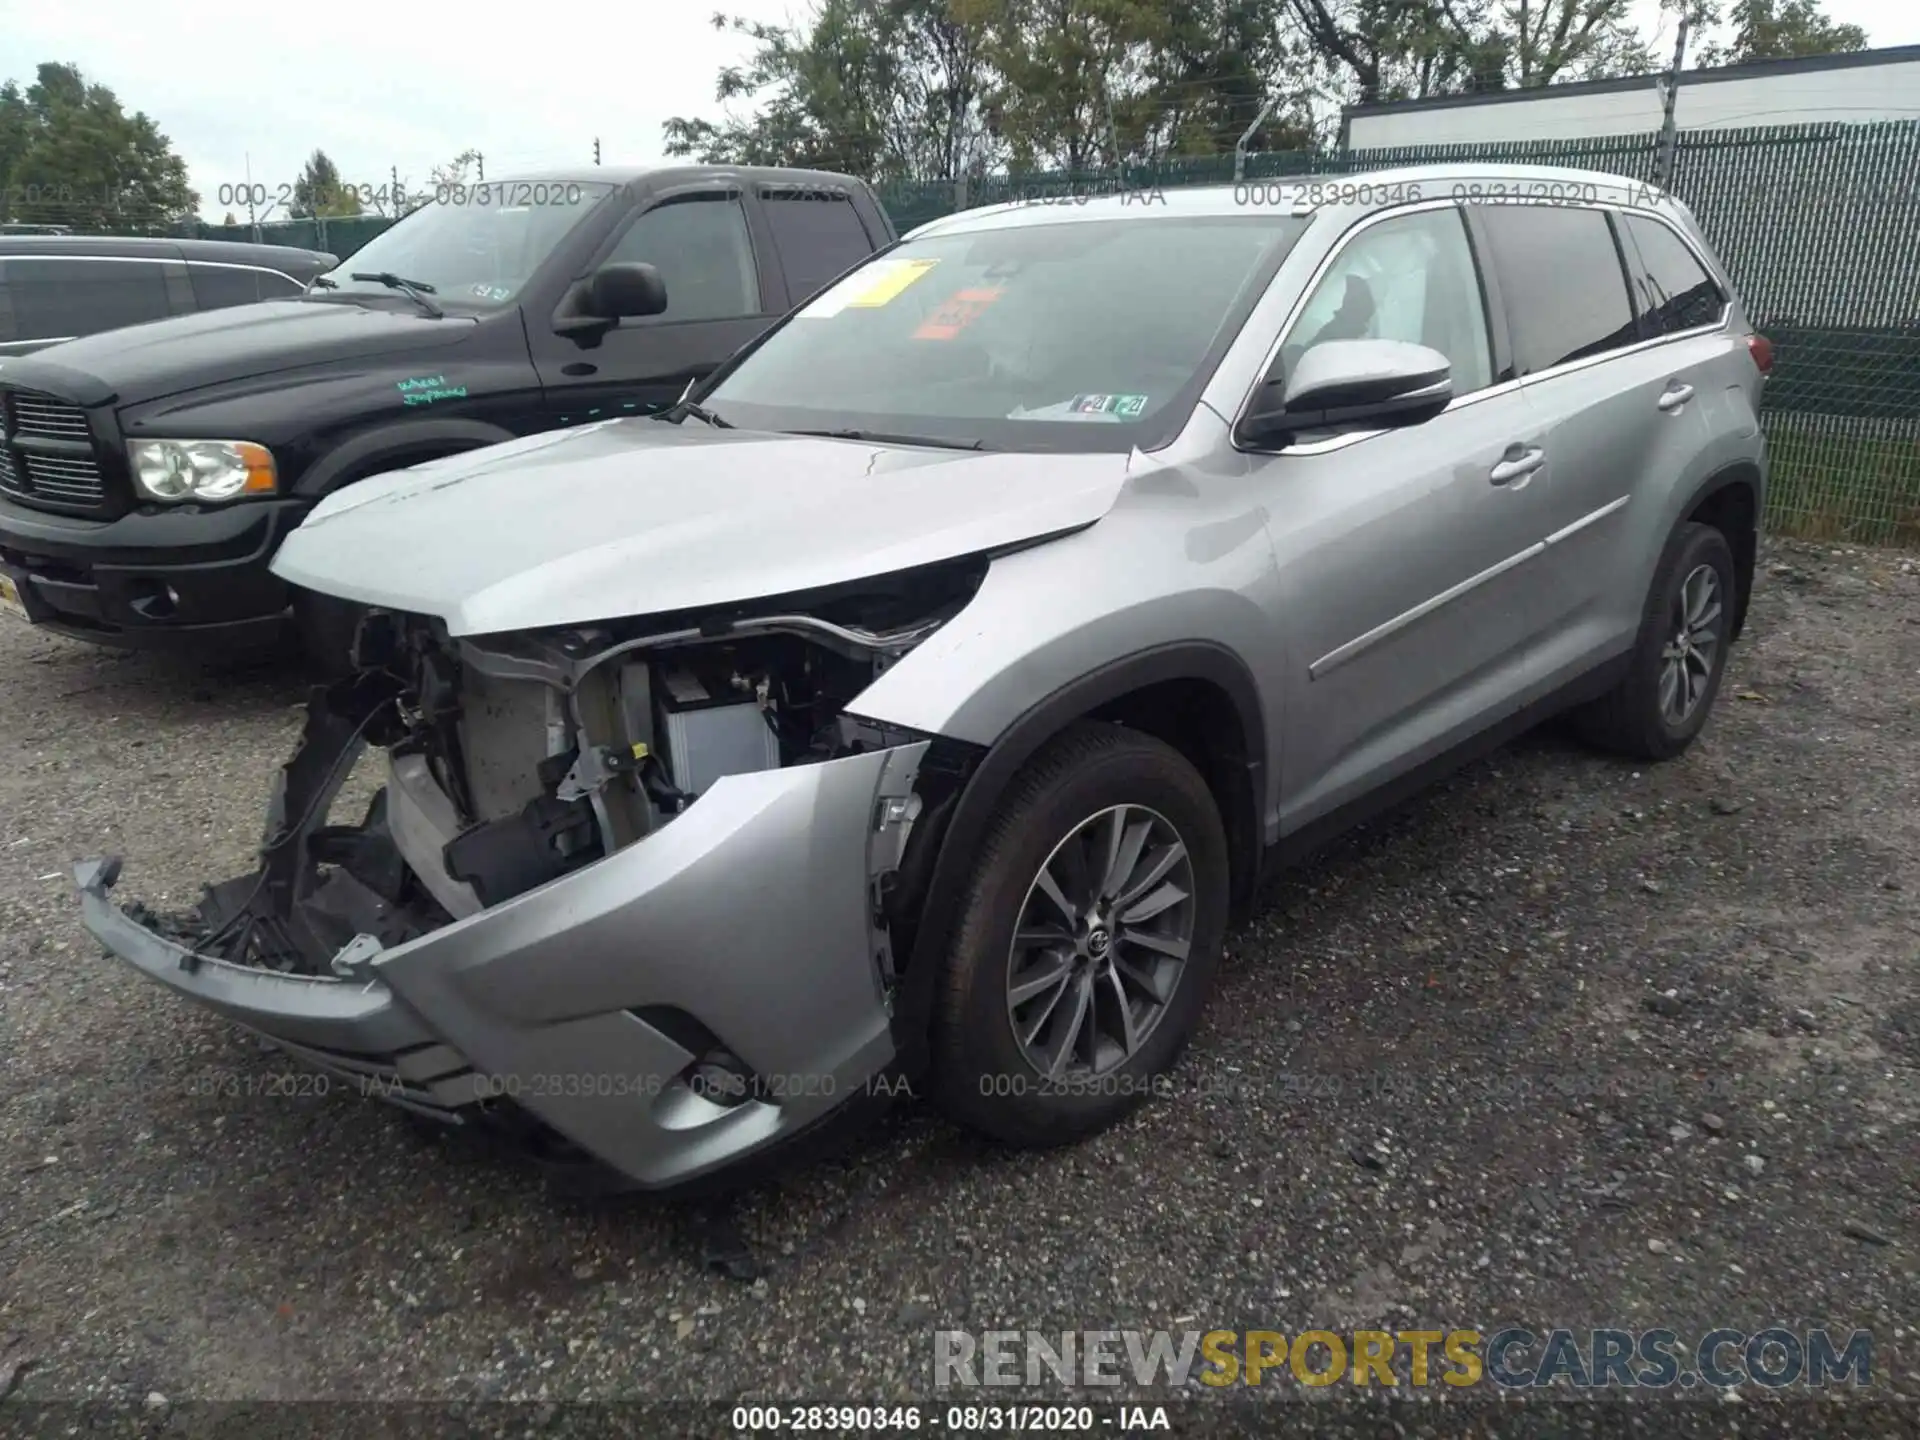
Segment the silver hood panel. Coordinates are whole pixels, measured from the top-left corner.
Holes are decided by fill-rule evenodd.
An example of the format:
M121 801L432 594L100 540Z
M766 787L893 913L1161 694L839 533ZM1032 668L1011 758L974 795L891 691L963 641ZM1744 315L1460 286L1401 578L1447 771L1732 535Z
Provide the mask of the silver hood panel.
M674 426L646 419L620 419L503 444L356 483L322 501L281 548L271 568L290 583L361 603L438 617L457 635L537 628L738 602L890 573L1084 526L1106 514L1126 482L1129 456L982 453Z

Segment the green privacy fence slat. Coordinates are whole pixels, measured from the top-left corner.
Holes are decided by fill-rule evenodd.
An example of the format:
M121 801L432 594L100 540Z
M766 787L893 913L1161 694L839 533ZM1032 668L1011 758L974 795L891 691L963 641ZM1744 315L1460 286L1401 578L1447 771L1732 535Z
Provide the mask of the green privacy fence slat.
M1763 416L1774 468L1767 522L1777 530L1870 543L1920 544L1920 120L1682 132L1676 147L1672 189L1693 211L1730 271L1757 326L1775 342L1776 358ZM1338 153L1274 152L1246 156L1244 178L1254 180L1468 160L1565 166L1649 180L1657 174L1658 136L1641 134L1448 146L1417 146ZM1232 156L1181 157L1120 172L1048 172L979 178L963 187L966 206L1128 189L1233 183ZM261 226L260 239L347 256L391 222L379 216L323 222L297 221ZM950 182L908 181L881 186L882 197L902 233L960 208L963 189ZM250 228L196 225L186 232L213 238L252 239Z

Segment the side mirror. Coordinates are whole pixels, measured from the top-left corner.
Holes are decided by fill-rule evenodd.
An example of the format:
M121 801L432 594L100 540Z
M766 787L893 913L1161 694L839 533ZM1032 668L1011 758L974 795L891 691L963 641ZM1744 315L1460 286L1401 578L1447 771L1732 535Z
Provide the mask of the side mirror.
M1450 363L1444 355L1428 347L1396 340L1333 340L1311 346L1300 355L1290 374L1268 379L1238 430L1242 440L1271 445L1303 431L1359 426L1394 428L1423 423L1442 412L1453 398Z
M667 294L664 282L655 266L644 263L617 263L603 266L588 279L585 301L587 310L597 317L611 320L659 314L667 309Z

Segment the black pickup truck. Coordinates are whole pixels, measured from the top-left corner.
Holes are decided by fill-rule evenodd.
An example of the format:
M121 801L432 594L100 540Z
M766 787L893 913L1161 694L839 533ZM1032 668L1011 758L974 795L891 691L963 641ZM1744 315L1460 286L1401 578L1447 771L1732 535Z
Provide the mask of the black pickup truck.
M344 647L343 617L270 573L272 554L319 497L354 480L551 428L661 410L779 316L897 236L881 205L864 182L822 171L703 166L576 170L444 188L295 297L154 321L0 360L0 607L57 633L121 647L270 648L285 638L289 619L323 661Z

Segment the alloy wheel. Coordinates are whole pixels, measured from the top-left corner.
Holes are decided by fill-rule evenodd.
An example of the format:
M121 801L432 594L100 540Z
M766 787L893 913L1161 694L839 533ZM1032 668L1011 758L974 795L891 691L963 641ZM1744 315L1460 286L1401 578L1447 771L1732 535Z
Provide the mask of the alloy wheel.
M1663 647L1659 694L1662 716L1675 728L1689 721L1707 692L1719 654L1723 611L1719 575L1713 566L1705 564L1696 566L1687 576L1676 595L1669 622L1670 641Z
M1054 849L1030 884L1019 914L1007 969L1007 1011L1021 1054L1037 1072L1051 1080L1083 1078L1111 1072L1135 1054L1164 1016L1178 986L1192 946L1196 919L1194 874L1188 846L1166 817L1143 806L1120 804L1082 820Z

